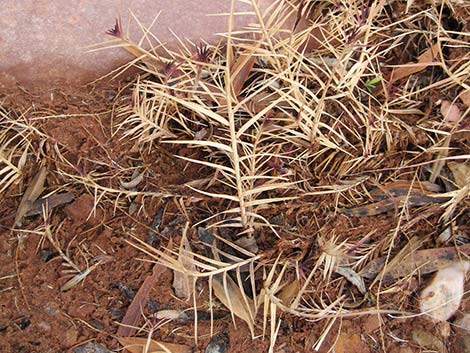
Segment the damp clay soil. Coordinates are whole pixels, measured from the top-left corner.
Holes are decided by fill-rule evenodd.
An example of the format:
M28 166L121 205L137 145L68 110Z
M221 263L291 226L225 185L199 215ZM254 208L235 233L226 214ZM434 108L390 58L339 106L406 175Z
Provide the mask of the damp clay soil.
M135 150L134 143L113 130L114 108L129 96L124 82L83 88L72 92L65 90L44 91L42 95L33 95L21 89L4 88L2 95L3 105L11 116L34 127L36 133L30 136L31 149L25 162L24 174L3 193L0 205L2 217L0 240L0 351L5 353L60 352L107 352L122 349L117 339L119 325L144 282L152 277L153 264L148 256L130 244L138 239L157 248L168 247L168 242L179 243L187 220L193 224L207 217L209 211L216 212L218 205L188 189L183 184L209 174L205 168L174 157L176 153L198 159L197 150L188 150L177 145L163 145L143 153ZM331 320L307 320L284 314L279 329L275 352L310 352L328 325L332 324L318 352L379 352L422 352L422 346L451 347L452 339L447 325L436 326L421 318L394 318L390 315L362 315ZM148 337L150 328L154 328L152 338L160 341L186 345L194 352L203 351L211 339L207 284L202 281L197 285L198 307L197 344L195 340L194 314L187 320L164 322L155 316L163 310L191 309L194 303L175 298L172 286L173 272L159 266L137 318L135 336ZM370 218L358 218L331 214L315 200L308 199L271 207L265 215L287 230L298 227L315 253L313 237L318 231L355 238L362 233L378 236L394 227L394 212ZM47 171L43 195L58 189L73 193L73 200L53 208L47 214L24 217L20 230L13 223L23 193L39 169L38 160L42 160ZM270 339L259 337L252 339L246 324L237 318L233 321L228 309L215 301L213 335L224 334L228 352L267 352ZM137 187L149 193L151 197L125 199L105 192L106 188L119 190L133 168L138 164L145 168L145 178ZM384 307L412 311L416 310L417 281L408 281L396 288L400 293L399 298L408 297L407 303L394 302L394 294L382 299ZM261 252L269 252L281 247L294 259L301 250L291 240L265 236L260 242ZM62 287L79 272L90 271L82 280L66 290ZM430 219L413 224L423 233L432 232ZM190 228L187 235L194 247L199 248L195 230ZM461 311L468 311L470 304L468 298L461 306ZM426 344L416 339L417 332L425 336ZM137 210L130 214L129 205L137 204ZM339 293L323 293L334 298Z

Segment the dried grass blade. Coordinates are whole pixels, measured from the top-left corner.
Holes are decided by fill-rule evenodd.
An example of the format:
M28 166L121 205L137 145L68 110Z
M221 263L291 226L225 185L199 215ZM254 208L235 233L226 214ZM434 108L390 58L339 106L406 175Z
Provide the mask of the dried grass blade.
M37 174L36 174L27 188L21 200L15 217L14 224L18 226L21 225L22 218L26 215L27 212L31 210L33 204L38 198L44 190L44 184L46 177L47 173L47 169L43 166Z
M366 293L366 289L365 284L363 279L357 272L352 269L348 267L346 267L338 266L335 270L335 272L341 275L347 279L350 283L357 287L357 289L362 293L360 294L364 294Z
M168 141L165 141L165 143L192 145L202 147L212 147L229 153L233 152L230 146L225 144L206 140L172 140Z
M132 353L192 353L192 348L188 346L179 344L170 343L162 342L145 338L131 337L119 337L117 338L121 345L126 349Z
M112 260L111 256L102 255L104 256L99 256L95 258L99 261L93 265L88 267L85 271L81 271L70 280L63 285L60 289L60 291L64 292L70 289L82 281L96 268L101 264L106 263ZM70 259L64 258L65 254L60 250L59 252L61 253L63 258L70 264ZM50 232L49 233L48 237L54 245ZM78 267L74 264L72 264L74 269L78 270Z
M212 278L212 287L215 295L231 312L232 316L234 315L240 318L246 322L253 337L254 335L254 321L251 314L251 309L253 306L252 300L248 298L230 277L225 272L221 275L217 275ZM248 303L248 306L245 304Z
M120 181L121 186L128 190L134 189L138 185L143 181L145 173L145 171L136 176L136 177L133 176L129 182L126 182Z
M281 318L277 319L277 305L274 303L270 303L270 325L270 342L269 353L274 353L275 344L276 342L279 331L281 324Z
M163 271L164 266L160 264L155 264L153 268L152 274L145 279L143 283L139 289L132 302L129 306L125 315L117 331L117 335L122 336L130 336L136 332L136 328L134 328L138 321L149 295L150 291L156 282Z
M187 231L189 227L189 223L187 223L185 227L179 250L179 254L178 258L180 262L183 269L191 272L195 272L196 270L193 253L191 247L187 238ZM176 296L181 299L185 300L189 300L192 294L192 289L190 285L190 277L186 271L174 271L173 281L172 285Z
M391 267L384 273L384 279L395 279L407 276L419 269L419 273L423 275L431 273L450 265L459 259L460 254L470 255L470 244L466 244L458 247L449 247L433 249L429 249L414 251L413 254L401 260L399 266ZM380 257L369 263L360 273L361 276L367 278L372 279L382 270L386 260L386 257Z
M380 188L375 189L370 193L374 200L381 200L374 203L349 209L344 209L340 211L341 213L352 216L372 216L387 212L397 208L406 206L408 207L421 206L433 203L442 203L448 201L449 197L446 195L435 194L431 193L428 194L424 191L431 189L436 184L428 183L420 183L416 185L410 181L401 181L392 183Z
M300 283L298 279L296 278L291 282L287 285L283 287L280 291L278 295L279 300L287 307L289 307L294 298L295 298L300 290Z
M62 193L54 194L47 197L39 199L34 202L31 208L24 216L27 217L37 215L43 213L43 209L49 211L56 207L57 207L70 202L75 199L75 194L71 192L64 192Z
M230 174L234 174L235 173L234 169L226 166L214 163L209 162L186 157L178 156L175 157L191 162L193 162L199 164L204 165L211 168L218 169L222 170Z
M60 291L63 292L67 291L75 286L85 279L91 272L96 266L95 264L94 266L90 267L74 276L74 277L61 286Z
M418 57L418 63L408 63L404 65L394 68L391 75L390 82L391 83L395 82L401 79L423 70L432 65L441 65L441 62L433 62L433 59L437 56L440 46L439 41Z
M239 96L245 83L247 80L255 62L255 57L252 52L248 50L244 50L240 55L236 62L234 62L231 68L232 87L235 97Z
M195 191L204 195L216 198L220 198L236 202L239 202L239 198L238 198L235 196L226 194L216 193L205 192L205 191L196 188L190 187L188 184L187 187Z
M173 101L176 103L180 104L184 107L191 111L193 111L199 115L212 119L215 122L217 122L223 126L228 127L229 125L229 121L221 115L211 110L210 107L185 99L182 99L169 94L164 91L160 91L161 96Z

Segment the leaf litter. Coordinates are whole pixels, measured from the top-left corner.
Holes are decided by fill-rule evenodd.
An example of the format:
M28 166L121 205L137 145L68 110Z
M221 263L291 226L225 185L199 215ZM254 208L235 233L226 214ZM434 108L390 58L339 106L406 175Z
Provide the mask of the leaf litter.
M21 225L22 219L33 207L34 202L38 199L45 189L44 184L46 179L47 173L47 167L41 167L37 174L33 178L28 186L25 191L18 207L14 222L15 225Z
M335 331L353 315L359 331L365 314L381 315L384 334L366 342L371 346L377 343L390 352L398 345L397 331L403 339L413 339L406 328L421 321L407 321L399 330L387 313L408 314L417 310L410 299L423 285L422 276L451 267L468 254L468 185L465 166L459 173L453 165L469 157L466 139L465 81L468 43L444 27L450 9L433 6L423 10L414 1L407 4L379 2L354 6L317 2L315 8L302 1L303 11L314 19L307 30L277 37L276 22L288 17L279 11L255 28L260 38L239 40L230 28L222 45L188 45L180 52L171 52L168 59L139 47L150 37L147 28L141 43L126 39L119 20L111 32L115 41L142 61L136 64L146 72L137 78L117 112L113 134L133 152L130 158L115 145L118 155L108 147L105 154L72 155L66 144L43 142L59 168L53 179L94 197L93 209L107 215L101 223L82 225L70 212L50 238L77 269L84 268L73 252L87 259L90 251L110 252L122 259L145 257L139 266L122 272L114 260L115 272L135 280L138 273L143 293L127 311L133 314L119 323L135 327L130 333L144 336L120 340L124 344L135 344L135 353L149 347L165 351L165 342L186 342L174 350L196 346L201 350L211 334L227 329L235 352L247 349L239 344L251 336L268 337L268 343L257 337L251 343L254 351L274 351L277 345L296 351L357 346L361 343L346 330L337 336ZM144 244L152 209L169 197L182 207L165 209L165 220L182 215L190 222L188 248L180 240L182 228L155 226L154 233L166 239L178 237L178 247L152 241L155 249ZM159 268L159 280L147 280L149 260L163 263L174 275L179 270L194 278L198 290L191 303L171 298L170 272ZM153 317L144 303L153 296L162 299L176 314L193 307L194 325ZM227 326L215 319L207 325L196 318L203 312L212 313L215 307L232 315L235 322ZM86 276L95 293L108 293L102 265ZM310 31L314 32L323 27L320 50L307 54L302 51ZM128 248L121 252L118 242L131 235L143 252L139 255ZM33 230L41 235L43 223L65 216L60 212L47 219L31 218ZM121 184L135 164L135 155L146 171L145 178L135 170L129 184ZM196 241L196 228L202 225L212 233L204 245ZM85 294L86 286L75 285L62 295ZM364 292L366 300L356 309L347 305ZM455 230L442 242L436 238L451 224ZM104 294L81 302L96 301L105 307ZM193 268L180 264L190 257ZM181 157L165 163L165 155ZM283 223L270 221L282 213ZM133 213L128 207L131 200L136 201ZM189 188L181 184L201 181ZM307 341L305 331L311 332L312 338ZM26 292L32 287L24 282Z
M436 43L430 47L426 50L420 55L418 57L417 63L410 62L399 66L394 68L392 72L391 77L389 81L390 84L394 82L407 77L411 75L419 72L427 68L427 67L435 65L440 66L442 62L433 60L438 57L440 47L440 43Z
M457 262L452 265L438 271L432 281L423 290L420 295L420 311L434 320L438 322L448 320L458 309L464 294L465 277L470 267L470 262L465 261L461 262Z
M173 278L173 282L172 286L174 290L177 297L183 300L190 300L192 293L192 281L191 277L184 272L180 271L174 271ZM185 231L182 238L179 251L179 259L181 263L182 268L188 271L194 272L196 269L193 263L193 259L191 247L186 235L186 231Z

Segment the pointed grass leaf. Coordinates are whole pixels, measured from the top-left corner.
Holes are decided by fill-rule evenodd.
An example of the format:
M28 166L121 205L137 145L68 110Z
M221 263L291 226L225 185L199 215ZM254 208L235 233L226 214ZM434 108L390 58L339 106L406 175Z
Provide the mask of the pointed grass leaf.
M255 57L249 50L245 50L239 57L235 63L234 63L231 68L232 87L235 97L239 96L245 83L246 82L253 67L255 61Z
M192 292L191 282L191 278L186 272L178 271L174 270L173 281L172 287L173 287L175 294L179 299L188 300L190 299ZM183 236L180 247L178 260L181 262L181 265L185 270L196 271L193 254L188 240L186 236Z
M300 291L300 283L298 279L297 278L285 286L281 289L279 295L278 293L278 297L286 307L289 307L291 303Z
M461 188L466 187L464 186L470 185L470 163L449 161L447 164L454 178L456 184Z
M388 280L396 279L407 276L416 272L419 268L419 273L423 275L435 272L450 265L459 259L460 256L470 255L470 244L466 244L455 248L455 247L436 248L413 251L411 256L400 259L398 266L388 266L384 274L384 278ZM371 279L378 275L383 268L386 261L386 257L381 257L368 263L368 264L360 273L361 276L365 278Z
M254 333L254 320L251 313L251 308L253 308L252 300L248 298L232 279L225 273L224 274L212 277L212 285L214 293L218 300L231 311L231 313L246 322L253 337Z
M72 288L77 285L86 278L93 268L90 267L84 271L81 272L76 275L71 279L61 286L60 291L63 292L70 290Z
M22 218L30 211L33 206L33 203L37 200L44 190L44 184L46 177L47 173L47 169L43 166L39 171L34 177L27 188L20 202L15 218L14 225L21 225Z
M335 272L346 278L350 283L357 287L361 294L365 294L366 293L366 289L364 281L362 277L356 272L352 269L348 267L346 267L338 266L335 270Z
M415 73L417 73L425 69L429 66L436 65L442 65L438 62L434 62L433 59L437 56L439 48L439 42L437 42L418 57L418 63L408 63L394 68L390 79L390 83L392 83L409 76Z

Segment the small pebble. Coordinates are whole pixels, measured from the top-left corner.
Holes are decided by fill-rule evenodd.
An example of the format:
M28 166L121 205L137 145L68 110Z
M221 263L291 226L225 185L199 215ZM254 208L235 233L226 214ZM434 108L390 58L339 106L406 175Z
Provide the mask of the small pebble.
M44 307L44 311L48 316L53 317L57 316L59 312L59 309L57 304L52 302L48 302Z
M84 345L74 348L73 353L112 353L111 351L104 347L100 345L90 342Z
M123 295L127 300L132 301L135 296L135 292L125 284L122 283L112 284L111 288L116 288L120 290L122 295Z
M122 310L114 308L111 308L110 311L109 311L113 319L116 320L121 321L124 316L124 312Z
M149 309L151 313L155 313L159 310L161 306L160 303L154 300L148 300L146 304Z
M18 327L22 330L24 330L30 326L31 325L31 321L29 319L23 318L25 319L22 319L18 322L17 323Z
M91 319L90 321L89 319L89 324L95 328L95 329L100 330L104 330L105 328L104 324L100 321L95 319Z
M229 336L225 333L219 333L212 338L205 350L205 353L226 353L229 347Z
M451 333L451 328L449 322L445 321L447 322L440 322L437 324L437 328L440 336L441 337L445 339L449 338Z
M65 342L64 342L67 347L70 347L76 344L77 343L78 335L79 334L77 329L73 327L66 331L65 338Z
M50 248L45 248L47 249L42 249L40 252L40 257L43 262L47 262L54 258L54 257L58 255L58 254L55 250Z
M47 332L51 331L51 325L48 323L44 321L42 321L37 324L37 325L40 330Z
M284 219L283 215L276 215L270 219L270 223L273 225L283 225L284 223Z

